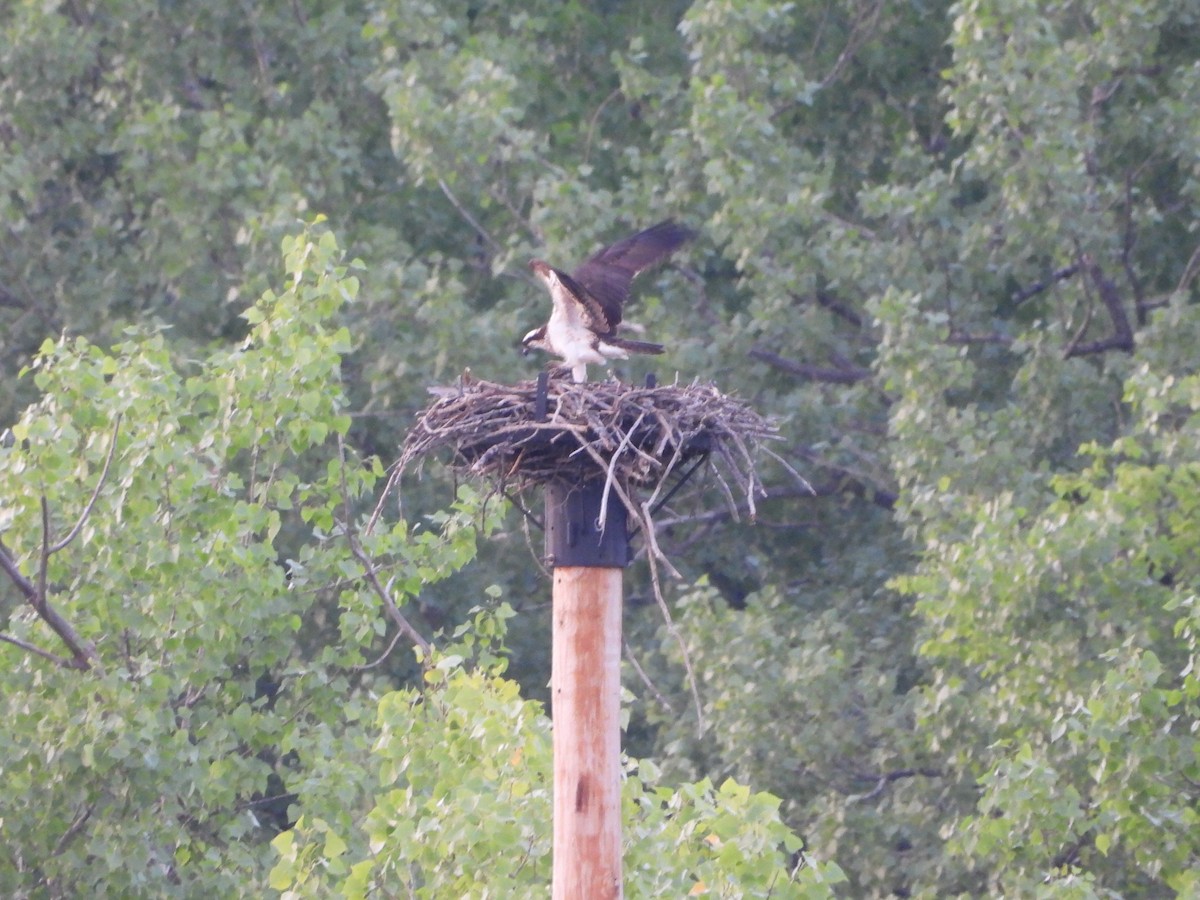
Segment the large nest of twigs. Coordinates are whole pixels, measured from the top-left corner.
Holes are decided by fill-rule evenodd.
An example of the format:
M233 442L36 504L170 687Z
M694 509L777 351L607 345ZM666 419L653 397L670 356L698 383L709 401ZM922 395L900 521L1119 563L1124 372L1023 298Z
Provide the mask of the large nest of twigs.
M755 466L756 452L763 440L777 436L775 426L741 401L726 395L709 383L639 387L612 380L575 384L565 379L550 378L543 402L539 402L537 381L503 385L464 376L458 386L435 390L440 396L420 414L402 449L397 471L409 469L427 458L445 454L452 468L518 489L556 479L606 478L630 504L632 491L653 498L689 460L712 459L716 475L731 502L736 489L752 516L760 486Z

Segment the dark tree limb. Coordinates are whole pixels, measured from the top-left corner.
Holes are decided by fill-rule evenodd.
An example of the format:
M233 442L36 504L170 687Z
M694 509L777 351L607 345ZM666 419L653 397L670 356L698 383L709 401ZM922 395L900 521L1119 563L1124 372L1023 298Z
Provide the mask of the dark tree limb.
M76 814L71 824L57 842L53 850L53 855L60 855L73 840L80 834L93 813L96 804L93 802L81 808Z
M1072 277L1079 272L1080 266L1076 262L1068 266L1056 270L1046 279L1035 283L1013 294L1011 299L1018 305L1045 291L1058 282Z
M827 291L816 291L812 297L820 307L827 310L857 328L862 328L864 323L862 317L857 311L838 299L831 293ZM803 303L808 299L796 293L791 294L792 299L798 303Z
M747 353L750 357L766 363L787 373L803 379L826 383L850 385L872 378L871 370L849 365L834 367L826 367L798 362L760 347L754 347Z
M48 572L50 557L66 548L78 535L93 511L100 493L107 479L118 442L120 419L119 415L114 425L111 444L99 477L90 497L73 526L63 538L56 541L52 539L49 504L44 495L40 500L42 527L42 537L36 582L31 580L20 571L13 556L4 545L0 542L0 567L38 615L59 637L71 652L70 658L56 655L12 636L0 635L1 639L61 666L86 671L94 668L104 672L94 643L82 637L71 624L58 611L49 599Z
M87 670L99 666L99 659L94 644L82 638L70 623L66 621L50 602L46 594L46 580L45 571L48 560L48 507L43 497L43 541L37 584L33 582L22 573L7 548L0 542L0 567L23 595L40 618L56 633L71 652L70 659L47 653L14 638L3 636L6 641L68 668Z
M863 773L855 776L858 780L876 782L874 788L866 794L851 798L860 801L870 800L881 794L886 787L896 781L915 777L938 778L943 777L943 772L937 769L927 768L912 768L876 774Z
M1106 276L1100 266L1090 257L1086 255L1081 259L1091 282L1095 285L1101 301L1112 322L1112 333L1107 337L1094 341L1083 343L1080 339L1083 333L1083 329L1070 341L1064 351L1064 358L1069 358L1099 353L1114 349L1130 352L1134 349L1134 341L1133 332L1116 284Z

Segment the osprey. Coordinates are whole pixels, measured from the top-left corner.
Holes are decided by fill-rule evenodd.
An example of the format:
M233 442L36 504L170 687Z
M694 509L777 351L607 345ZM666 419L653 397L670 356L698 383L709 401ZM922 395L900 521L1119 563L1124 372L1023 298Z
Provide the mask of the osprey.
M552 310L548 323L527 333L522 341L522 352L527 355L533 348L562 357L577 383L585 382L587 364L602 364L611 359L627 359L630 352L656 354L664 352L661 344L617 337L617 331L633 279L641 272L668 255L693 236L691 230L668 220L620 241L600 251L584 263L571 275L536 259L529 263L531 270L546 286L552 298Z

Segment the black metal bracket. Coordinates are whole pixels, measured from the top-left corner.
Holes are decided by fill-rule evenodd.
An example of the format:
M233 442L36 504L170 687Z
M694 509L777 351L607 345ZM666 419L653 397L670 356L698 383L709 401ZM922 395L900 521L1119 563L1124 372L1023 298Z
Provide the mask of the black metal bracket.
M624 568L631 560L628 528L628 514L616 492L610 490L605 511L605 521L600 521L601 507L604 503L605 478L595 478L582 482L551 481L545 484L545 548L549 565L612 568Z

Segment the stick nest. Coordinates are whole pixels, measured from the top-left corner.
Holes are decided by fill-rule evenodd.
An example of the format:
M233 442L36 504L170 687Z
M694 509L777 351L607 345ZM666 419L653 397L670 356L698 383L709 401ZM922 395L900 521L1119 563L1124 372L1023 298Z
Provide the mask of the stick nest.
M396 469L403 471L446 450L449 464L460 471L520 489L552 480L605 477L624 493L637 489L656 495L673 471L689 460L706 456L719 463L717 475L731 500L730 481L738 487L753 516L754 498L761 490L753 461L760 442L778 435L775 426L742 402L703 382L639 388L613 380L580 384L552 377L547 387L545 416L538 418L536 381L507 386L464 376L457 387L435 389L441 396L421 412L403 447Z

